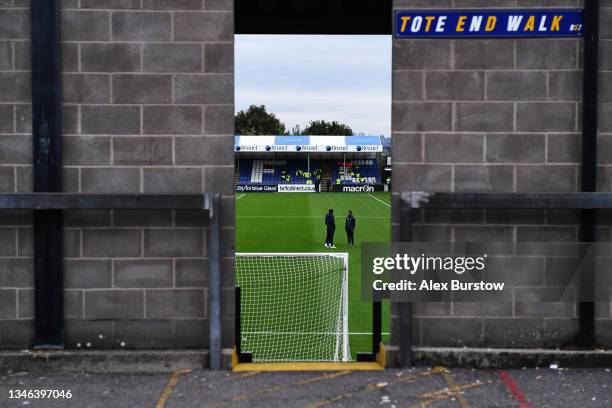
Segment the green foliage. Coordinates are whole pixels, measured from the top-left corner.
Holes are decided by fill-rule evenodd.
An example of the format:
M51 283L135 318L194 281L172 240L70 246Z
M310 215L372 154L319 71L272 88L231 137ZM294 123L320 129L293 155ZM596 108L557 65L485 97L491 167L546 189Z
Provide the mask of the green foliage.
M236 114L235 119L236 135L282 135L286 133L285 125L272 113L268 113L264 105L259 106L251 105L247 111L241 111Z
M320 135L325 136L329 135L346 136L354 135L352 128L345 124L336 121L328 122L324 120L311 121L305 129L301 130L299 125L294 126L288 133L285 125L277 118L275 114L267 111L265 105L251 105L247 110L238 112L235 117L235 121L236 135L285 135L289 134L298 135Z
M353 130L348 125L340 123L336 121L328 122L324 120L318 121L311 121L309 124L302 132L303 135L319 135L326 136L330 135L345 136L350 136L354 134Z

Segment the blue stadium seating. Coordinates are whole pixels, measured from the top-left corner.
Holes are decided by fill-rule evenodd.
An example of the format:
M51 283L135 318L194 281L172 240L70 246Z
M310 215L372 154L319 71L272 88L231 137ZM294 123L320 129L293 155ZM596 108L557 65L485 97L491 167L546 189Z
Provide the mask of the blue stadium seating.
M352 160L347 163L347 167L343 167L341 163L334 165L333 181L340 180L342 185L363 184L381 184L381 177L379 173L376 159L358 159L356 160Z
M242 159L240 162L240 170L238 182L241 184L281 184L285 183L296 184L307 184L307 179L301 175L297 174L299 170L306 171L308 167L307 160L284 160L252 159ZM289 183L282 178L284 172L291 177ZM316 169L314 161L311 164L311 170Z
M276 160L262 159L241 159L238 183L243 184L307 184L308 180L302 175L297 175L299 170L304 171L308 169L307 159ZM381 177L379 173L376 159L360 159L350 161L352 166L347 168L346 174L343 175L343 167L341 163L336 160L311 160L310 168L312 172L323 167L323 164L328 164L333 168L332 179L332 184L336 184L336 180L340 180L342 185L361 184L380 184ZM282 178L284 172L291 177L289 183Z

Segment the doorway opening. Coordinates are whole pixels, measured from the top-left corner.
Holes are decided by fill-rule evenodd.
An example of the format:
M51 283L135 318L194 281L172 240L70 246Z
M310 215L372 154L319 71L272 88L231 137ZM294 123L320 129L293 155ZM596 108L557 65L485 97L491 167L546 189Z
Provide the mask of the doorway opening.
M236 363L256 362L257 368L239 363L241 369L262 369L262 364L289 363L281 369L309 369L304 364L315 363L312 369L334 369L328 363L351 363L354 369L376 369L384 357L381 344L389 335L389 306L361 300L361 243L366 242L388 242L390 238L390 181L385 172L391 145L391 36L261 35L237 35L235 52L236 80L236 137L235 144L236 234L237 330ZM329 237L329 214L336 230ZM308 350L327 350L323 355Z

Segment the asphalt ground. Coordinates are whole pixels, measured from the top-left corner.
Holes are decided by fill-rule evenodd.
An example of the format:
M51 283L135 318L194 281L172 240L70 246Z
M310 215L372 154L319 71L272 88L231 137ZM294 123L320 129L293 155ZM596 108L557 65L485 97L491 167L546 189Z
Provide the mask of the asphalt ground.
M187 407L310 407L383 407L388 408L411 407L521 407L612 407L612 369L558 369L490 370L446 369L439 367L431 369L390 370L377 372L244 373L179 370L171 374L98 374L55 372L5 372L0 374L0 407L154 407L158 408ZM25 398L9 399L11 390L43 390L71 390L71 398L47 399Z

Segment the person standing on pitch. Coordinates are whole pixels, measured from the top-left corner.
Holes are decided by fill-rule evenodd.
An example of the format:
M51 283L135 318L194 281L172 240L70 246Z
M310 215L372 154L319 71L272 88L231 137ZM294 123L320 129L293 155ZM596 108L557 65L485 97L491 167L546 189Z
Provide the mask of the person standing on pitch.
M325 246L328 248L336 248L336 246L334 246L333 241L335 230L335 221L333 213L333 209L330 209L327 215L326 214L325 223L327 228L327 232Z
M348 242L348 246L354 246L354 232L356 224L356 220L351 210L349 210L346 219L345 224L345 228L347 235Z

